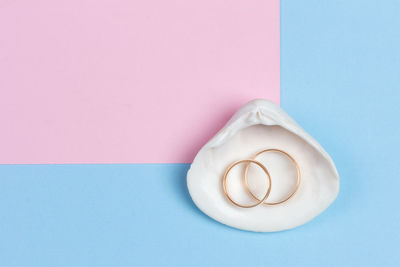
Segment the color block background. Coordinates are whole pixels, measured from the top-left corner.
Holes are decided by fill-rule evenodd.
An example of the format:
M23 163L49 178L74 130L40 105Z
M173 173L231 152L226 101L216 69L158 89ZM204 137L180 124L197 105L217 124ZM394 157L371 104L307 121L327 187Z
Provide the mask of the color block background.
M206 0L198 1L176 0L54 0L21 1L0 1L0 126L0 147L8 153L0 153L0 163L189 163L203 144L219 130L238 107L256 97L269 98L279 104L279 0L254 0L249 3L238 0Z
M400 212L398 206L400 135L399 116L400 48L400 1L363 1L359 0L339 1L282 1L281 3L281 105L325 147L335 161L341 177L341 191L338 198L328 210L308 224L293 230L270 234L258 234L236 230L217 223L200 212L192 203L186 189L185 177L189 164L126 165L46 165L0 166L0 266L187 266L398 266L400 259L398 247L400 240Z

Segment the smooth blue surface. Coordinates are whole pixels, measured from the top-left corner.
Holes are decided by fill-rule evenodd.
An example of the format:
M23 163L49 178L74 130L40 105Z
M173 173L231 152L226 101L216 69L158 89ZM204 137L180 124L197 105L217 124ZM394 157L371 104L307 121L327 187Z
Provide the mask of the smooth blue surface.
M281 5L281 106L321 143L334 159L341 176L341 191L338 198L328 210L308 224L293 230L270 234L260 234L241 231L224 226L210 219L199 211L191 201L186 188L185 178L188 165L182 164L164 165L40 165L0 166L0 267L111 266L399 266L400 220L400 155L400 104L400 1L283 1Z

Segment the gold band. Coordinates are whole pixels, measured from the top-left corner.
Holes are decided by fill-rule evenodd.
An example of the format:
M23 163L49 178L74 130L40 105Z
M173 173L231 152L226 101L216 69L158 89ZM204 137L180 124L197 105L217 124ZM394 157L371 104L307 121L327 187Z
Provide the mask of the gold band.
M300 184L301 178L300 168L299 168L298 164L292 156L286 152L279 149L264 149L253 156L252 155L251 160L255 160L260 154L267 152L277 152L282 154L288 157L292 162L296 168L297 172L297 182L296 186L294 190L289 196L282 200L277 202L267 202L263 200L261 200L265 205L277 205L285 202L292 198L298 190ZM247 177L248 171L250 164L248 163L245 169L243 178L244 185L246 189L251 195L256 200L260 201L254 194L249 187L248 183L248 179ZM268 188L271 189L271 186Z
M264 165L257 161L253 159L247 159L243 160L240 160L235 162L228 167L223 177L223 187L224 193L229 200L235 205L242 208L251 208L259 205L265 201L268 197L270 193L271 189L271 178L269 173L267 169ZM267 175L269 182L268 188L266 193L264 197L261 199L256 198L258 202L254 204L250 205L242 205L234 201L230 196L227 189L227 185L226 183L228 175L232 168L239 164L246 162L247 164L246 169L246 173L247 175L247 170L250 164L252 163L256 164L263 169L263 170ZM249 191L253 196L254 198L254 195Z

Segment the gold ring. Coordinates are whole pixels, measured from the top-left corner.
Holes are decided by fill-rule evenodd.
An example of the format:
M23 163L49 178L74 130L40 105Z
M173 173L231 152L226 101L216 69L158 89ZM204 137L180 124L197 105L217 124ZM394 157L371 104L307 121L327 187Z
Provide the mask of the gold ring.
M298 164L292 156L286 152L279 149L265 149L261 151L252 156L251 159L254 160L261 154L267 152L277 152L282 154L288 157L292 162L296 168L297 172L297 183L295 188L293 192L286 198L280 201L276 202L267 202L261 201L266 205L277 205L285 202L292 198L298 190L300 184L301 178L300 168L299 168ZM253 193L249 187L248 183L248 179L247 177L249 166L251 164L247 164L247 165L244 172L244 179L243 179L246 190L250 193L253 198L259 201L260 201Z
M268 197L270 193L271 189L271 178L269 173L267 169L264 165L257 161L253 159L247 159L243 160L240 160L235 162L228 167L223 177L223 189L226 196L232 203L239 207L244 208L251 208L259 205L265 201ZM259 201L257 203L250 205L242 205L234 201L230 196L228 192L227 187L226 180L227 182L227 177L232 168L239 164L244 162L248 162L247 169L251 163L258 164L256 165L260 166L267 175L269 181L269 185L267 191L265 195L262 199L259 199L255 198Z

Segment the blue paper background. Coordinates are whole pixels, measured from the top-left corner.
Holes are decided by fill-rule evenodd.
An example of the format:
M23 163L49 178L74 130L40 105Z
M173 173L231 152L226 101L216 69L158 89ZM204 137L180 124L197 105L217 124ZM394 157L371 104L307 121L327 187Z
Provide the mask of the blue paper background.
M269 234L259 234L232 229L210 219L199 211L191 201L186 188L185 176L189 166L185 164L135 165L0 165L0 267L23 266L45 267L64 266L327 266L399 266L400 256L400 198L398 193L400 189L400 124L400 1L363 1L359 0L337 1L292 1L282 0L281 7L281 106L319 141L334 159L341 177L341 190L338 198L328 210L308 224L293 230Z

